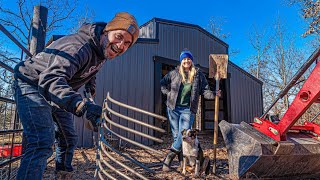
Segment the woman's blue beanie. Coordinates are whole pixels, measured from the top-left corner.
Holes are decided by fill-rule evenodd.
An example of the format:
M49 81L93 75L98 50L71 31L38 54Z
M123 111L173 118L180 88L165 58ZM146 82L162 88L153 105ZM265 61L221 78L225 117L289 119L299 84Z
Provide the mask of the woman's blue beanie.
M193 62L193 57L191 52L188 50L183 50L180 55L180 61L181 63L183 59L187 57L191 59Z

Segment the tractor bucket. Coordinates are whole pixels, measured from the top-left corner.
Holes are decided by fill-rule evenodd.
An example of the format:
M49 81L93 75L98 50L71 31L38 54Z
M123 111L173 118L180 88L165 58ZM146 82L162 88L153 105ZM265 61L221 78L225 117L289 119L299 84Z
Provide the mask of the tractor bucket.
M313 178L320 177L320 142L306 134L288 132L287 137L287 141L282 141L278 142L263 134L255 129L250 125L244 122L240 124L231 124L223 120L219 124L225 143L228 153L230 179L261 178L285 178Z

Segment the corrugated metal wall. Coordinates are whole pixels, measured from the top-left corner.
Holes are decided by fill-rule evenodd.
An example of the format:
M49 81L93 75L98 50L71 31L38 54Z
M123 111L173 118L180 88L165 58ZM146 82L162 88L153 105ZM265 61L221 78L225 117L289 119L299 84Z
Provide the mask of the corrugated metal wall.
M194 63L199 64L203 67L209 67L209 54L218 53L227 53L227 48L213 39L212 39L207 35L201 32L197 29L180 26L175 26L168 24L160 24L159 27L159 37L158 35L159 41L158 52L159 56L165 57L171 59L176 59L178 62L180 53L184 48L188 48L192 53L194 57Z
M209 54L218 53L228 53L228 45L220 40L215 38L207 32L197 26L192 26L183 23L179 25L172 23L172 21L162 21L158 19L153 19L141 27L140 37L147 38L158 38L158 43L154 42L150 43L140 40L123 55L107 62L100 71L97 76L97 90L96 103L101 104L109 91L114 99L132 106L134 106L154 113L154 65L153 56L160 56L172 59L178 60L179 54L184 48L188 48L194 55L194 63L208 68L209 64L208 62ZM231 108L231 118L237 122L241 120L246 120L258 111L257 107L259 107L262 100L257 100L261 95L261 87L259 83L245 75L236 68L229 66L229 71L231 74L230 84ZM82 121L76 119L76 125L78 133L80 137L78 146L92 146L92 132L83 129ZM125 115L153 124L155 120L139 113L135 113L129 110L113 105L112 109ZM153 131L131 123L123 119L112 117L116 122L134 129L153 135ZM146 144L151 144L153 143L145 138L113 128L115 131L122 135ZM250 96L250 98L244 98Z
M261 116L263 112L262 87L262 83L256 80L251 76L247 74L241 69L232 63L229 63L228 68L228 73L230 73L231 77L229 80L230 86L229 90L230 92L230 101L229 105L230 109L230 122L235 123L239 123L242 121L249 122L253 122L253 118Z

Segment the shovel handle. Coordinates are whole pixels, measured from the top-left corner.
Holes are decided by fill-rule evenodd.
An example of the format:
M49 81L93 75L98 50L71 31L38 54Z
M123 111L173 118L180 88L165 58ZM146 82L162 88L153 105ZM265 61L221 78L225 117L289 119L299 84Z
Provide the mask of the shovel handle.
M216 153L217 147L218 131L218 121L219 105L219 97L217 94L215 97L215 107L214 124L214 135L213 139L214 151L213 168L213 172L215 175L216 171L216 157L217 151ZM219 79L217 79L216 82L216 92L220 91L219 90Z

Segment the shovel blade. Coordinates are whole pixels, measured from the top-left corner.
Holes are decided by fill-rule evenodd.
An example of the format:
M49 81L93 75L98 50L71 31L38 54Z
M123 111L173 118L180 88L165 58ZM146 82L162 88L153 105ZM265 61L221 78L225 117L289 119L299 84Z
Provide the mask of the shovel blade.
M307 136L299 133L287 134L289 140L277 142L256 130L249 125L243 122L240 124L231 124L225 121L221 121L219 125L225 142L228 153L230 178L236 179L247 178L309 178L320 177L320 142Z

